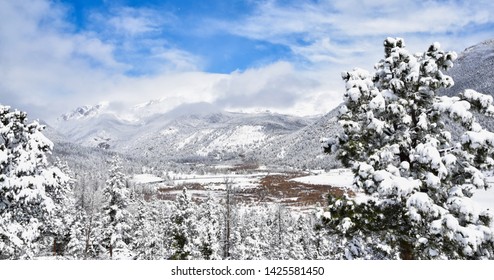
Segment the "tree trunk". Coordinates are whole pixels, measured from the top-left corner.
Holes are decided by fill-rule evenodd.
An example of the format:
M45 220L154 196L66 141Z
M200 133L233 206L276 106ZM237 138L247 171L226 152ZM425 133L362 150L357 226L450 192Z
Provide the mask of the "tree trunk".
M109 248L110 259L112 259L113 252L113 248L111 242Z
M410 242L404 240L400 240L400 245L399 243L400 249L400 258L403 260L412 260L414 259L413 254L413 249L411 244L410 243Z
M56 238L54 238L53 241L53 247L52 248L53 252L53 256L56 256Z
M90 245L90 235L92 228L92 219L93 217L91 215L88 226L86 229L86 241L84 255L84 259L87 259Z

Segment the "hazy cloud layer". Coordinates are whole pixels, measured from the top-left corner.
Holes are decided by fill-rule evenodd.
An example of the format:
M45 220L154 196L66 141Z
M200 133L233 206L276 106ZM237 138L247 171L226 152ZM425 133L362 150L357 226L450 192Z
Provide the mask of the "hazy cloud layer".
M232 109L255 108L278 111L289 108L293 108L304 99L309 99L309 95L313 92L320 90L324 90L322 83L307 73L294 69L293 65L287 62L279 62L260 68L250 69L243 72L235 72L226 77L215 85L214 91L217 98L214 102L223 107ZM309 114L314 111L308 111L304 114Z

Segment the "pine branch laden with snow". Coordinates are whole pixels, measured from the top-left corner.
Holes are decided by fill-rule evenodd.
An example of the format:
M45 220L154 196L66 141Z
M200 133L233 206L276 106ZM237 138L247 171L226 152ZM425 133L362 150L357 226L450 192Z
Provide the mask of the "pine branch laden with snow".
M326 150L335 152L344 165L352 168L355 175L354 185L368 196L368 200L356 202L350 199L330 200L329 214L332 218L324 220L333 231L348 238L344 249L351 253L347 257L363 257L370 252L379 252L380 257L425 259L448 258L460 259L481 258L494 258L494 229L492 225L492 214L480 210L470 201L474 189L484 189L489 187L483 172L493 168L494 134L482 128L471 113L471 109L475 109L489 116L494 116L493 98L468 89L456 97L436 96L436 90L454 85L453 79L441 72L453 66L457 54L441 50L439 43L434 43L425 53L409 54L402 38L388 38L384 41L385 58L376 64L373 75L361 68L341 74L346 84L345 102L340 111L339 122L344 131L341 135L328 140ZM446 130L444 122L447 117L459 122L465 130L460 142L453 141L450 132Z
M47 159L47 153L51 152L53 144L40 132L45 128L37 122L27 123L27 113L16 111L11 111L9 106L0 105L0 251L0 259L5 258L14 259L34 257L42 247L41 240L47 229L47 225L54 222L54 214L58 209L57 203L64 199L69 179L60 169L49 165Z

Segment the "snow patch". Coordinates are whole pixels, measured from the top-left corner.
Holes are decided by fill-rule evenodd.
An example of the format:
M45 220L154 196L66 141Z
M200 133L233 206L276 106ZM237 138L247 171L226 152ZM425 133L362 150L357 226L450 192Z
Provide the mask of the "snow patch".
M324 173L316 175L300 177L292 179L290 180L293 181L307 184L318 185L330 185L335 187L350 188L352 187L354 178L353 173L348 169L336 169L328 172L329 173Z
M159 182L163 181L163 179L154 175L150 174L135 174L132 179L131 181L137 184L144 184L148 183Z
M166 136L176 134L178 131L178 129L174 127L169 127L167 128L162 130L160 133L162 136Z

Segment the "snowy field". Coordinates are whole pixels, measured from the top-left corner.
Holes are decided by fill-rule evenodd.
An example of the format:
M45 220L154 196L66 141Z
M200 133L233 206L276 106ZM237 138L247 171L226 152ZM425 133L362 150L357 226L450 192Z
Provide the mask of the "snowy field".
M484 209L494 210L494 188L490 188L490 189L483 191L485 190L477 190L473 196L473 200L477 203ZM494 177L489 177L488 180L490 182L494 182Z
M174 199L174 197L182 192L182 188L186 187L192 196L198 198L205 198L209 196L220 197L225 195L227 187L230 186L236 191L241 193L244 197L260 188L261 184L261 180L271 173L261 170L253 170L247 174L236 174L230 170L234 167L225 165L216 168L219 172L202 174L191 174L170 172L163 178L150 174L138 174L133 176L132 182L136 184L147 185L161 193L163 199Z
M139 184L142 184L151 183L163 181L163 179L154 175L150 174L137 174L132 177L131 182Z
M227 187L230 186L241 202L256 204L260 202L279 203L296 207L310 207L317 204L325 205L328 192L341 192L339 185L344 186L344 178L345 170L335 171L317 176L305 176L309 174L314 174L323 171L303 172L274 172L263 166L255 169L243 170L239 172L235 171L233 166L221 166L215 168L216 172L200 174L193 174L169 172L161 178L151 174L141 174L133 176L132 182L139 185L145 185L157 191L158 197L165 200L174 200L176 195L181 193L183 187L187 188L194 198L201 200L211 196L222 199L226 194ZM301 181L290 180L297 177ZM340 182L334 185L330 182Z
M220 175L216 174L196 175L178 174L172 177L172 180L175 186L179 186L181 185L195 183L203 185L209 189L221 190L225 190L227 184L229 184L236 188L242 188L240 189L251 188L256 188L259 184L259 180L269 174L266 172L258 172L260 173L246 174L224 174Z
M166 189L168 188L173 189L194 184L198 184L202 186L203 190L193 190L194 195L204 196L209 191L222 191L226 190L227 184L238 190L257 189L261 187L261 180L267 176L274 175L284 175L281 173L271 173L265 170L258 170L250 174L237 174L227 173L226 169L231 166L222 166L217 169L225 169L225 174L203 174L205 175L191 174L171 173L168 180L151 174L137 174L133 176L132 182L139 184L156 184L156 188ZM351 171L347 169L335 169L328 172L315 171L310 173L319 173L315 175L303 176L287 180L304 184L324 187L331 186L339 188L351 188L353 181L353 175ZM494 209L494 189L490 189L486 191L477 190L473 197L473 199L481 209ZM169 194L171 195L180 193L180 191L174 190L170 190ZM287 198L286 199L296 201L298 197ZM494 182L494 176L489 180ZM305 195L301 192L300 197Z
M325 173L321 173L321 174L302 177L292 179L292 181L300 182L302 183L316 185L329 185L342 188L348 188L352 186L353 180L353 175L351 171L347 169L335 169Z

